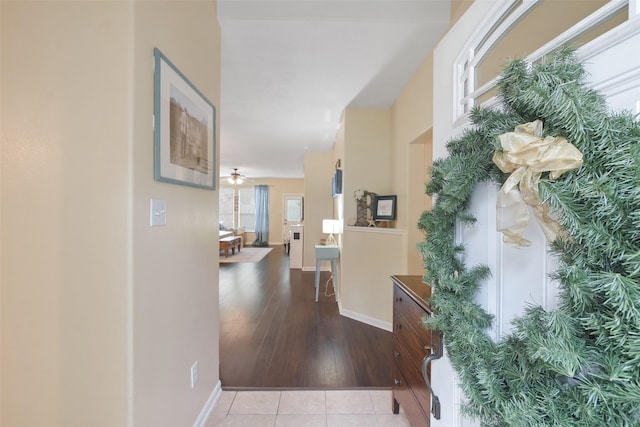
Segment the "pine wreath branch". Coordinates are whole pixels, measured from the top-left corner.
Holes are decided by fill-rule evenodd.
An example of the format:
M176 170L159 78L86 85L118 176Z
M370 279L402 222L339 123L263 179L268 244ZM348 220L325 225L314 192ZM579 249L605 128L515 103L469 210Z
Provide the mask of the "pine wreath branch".
M585 85L586 73L571 49L565 49L532 66L521 60L512 61L505 69L499 81L500 111L477 108L471 113L472 128L447 144L449 157L434 162L425 191L437 198L432 210L423 214L419 222L427 237L419 246L425 260L426 278L436 288L432 300L434 316L424 320L425 327L441 329L453 368L457 371L467 401L464 412L481 420L482 426L640 426L640 127L631 112L610 113L603 97ZM559 308L548 312L537 306L530 306L522 316L514 320L512 332L495 344L486 333L493 319L473 299L490 272L486 266L466 266L461 260L465 248L455 244L454 229L457 221L472 223L476 220L467 210L470 197L476 184L485 181L503 182L507 177L494 166L491 157L497 147L497 136L512 130L517 124L543 119L545 135L563 136L584 154L584 166L553 181L544 176L539 185L540 195L557 217L566 235L551 243L552 252L558 257L559 265L554 277L559 284Z

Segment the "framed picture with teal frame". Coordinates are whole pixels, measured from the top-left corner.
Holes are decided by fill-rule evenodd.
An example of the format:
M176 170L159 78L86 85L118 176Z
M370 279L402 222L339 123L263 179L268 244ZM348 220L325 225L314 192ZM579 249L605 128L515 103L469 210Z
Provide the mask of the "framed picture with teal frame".
M159 49L154 48L154 179L158 181L206 189L216 190L216 111L214 106L175 66Z

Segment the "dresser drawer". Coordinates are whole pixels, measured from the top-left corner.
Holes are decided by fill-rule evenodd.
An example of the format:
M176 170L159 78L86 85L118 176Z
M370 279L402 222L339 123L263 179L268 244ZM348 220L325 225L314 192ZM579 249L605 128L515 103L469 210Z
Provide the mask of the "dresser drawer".
M402 316L411 327L417 330L424 329L422 325L422 318L427 317L429 314L401 289L397 286L394 286L393 293L394 293L393 298L394 322L396 315Z
M417 400L409 385L402 374L398 366L394 363L394 375L393 398L403 410L412 427L430 427L430 417L428 416L429 412L425 412L421 405L419 405Z
M431 354L432 335L432 331L426 329L422 326L417 330L410 326L402 316L399 316L394 313L394 318L393 331L396 342L401 342L405 348L404 354L405 358L410 359L414 362L416 368L421 370L421 364L424 357ZM394 355L399 350L394 349Z
M424 357L432 353L426 351L421 354L414 349L405 346L403 342L399 341L397 337L394 337L393 359L398 365L411 364L413 369L420 374L422 379L422 364ZM427 367L427 374L430 379L431 377L431 363Z
M430 392L426 384L422 375L421 368L416 368L414 361L407 357L405 357L406 353L403 346L400 344L396 346L397 352L394 349L394 359L395 365L401 373L406 383L410 388L415 396L416 400L418 404L426 414L430 414ZM419 360L421 365L422 359ZM397 357L395 355L399 353Z

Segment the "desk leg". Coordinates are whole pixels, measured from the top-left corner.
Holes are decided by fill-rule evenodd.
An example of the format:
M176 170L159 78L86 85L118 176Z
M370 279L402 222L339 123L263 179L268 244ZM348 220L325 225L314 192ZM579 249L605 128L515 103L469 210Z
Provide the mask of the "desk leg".
M322 262L318 261L316 262L315 279L314 283L315 285L315 302L318 303L319 289L320 271L321 263Z
M332 282L334 290L334 295L336 302L338 301L337 286L337 275L336 260L332 258L331 262L332 278Z

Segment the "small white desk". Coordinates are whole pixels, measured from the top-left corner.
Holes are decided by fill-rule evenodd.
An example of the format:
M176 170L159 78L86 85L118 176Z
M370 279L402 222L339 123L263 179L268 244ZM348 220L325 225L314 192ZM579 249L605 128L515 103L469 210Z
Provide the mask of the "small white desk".
M318 303L319 288L319 284L321 264L322 260L327 260L331 262L331 268L335 299L338 300L337 289L339 288L336 286L337 280L337 274L336 261L338 260L340 253L338 245L315 245L316 264L315 277L315 302Z

